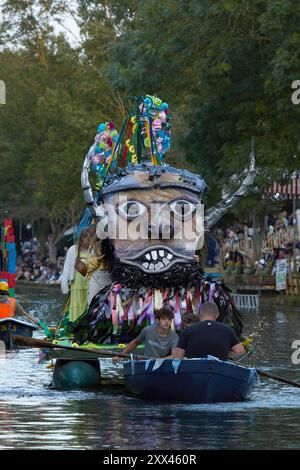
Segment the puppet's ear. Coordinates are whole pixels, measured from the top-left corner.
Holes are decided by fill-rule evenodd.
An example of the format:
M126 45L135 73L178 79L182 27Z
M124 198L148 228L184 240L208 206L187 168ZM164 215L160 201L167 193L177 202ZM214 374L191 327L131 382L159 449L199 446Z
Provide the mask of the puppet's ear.
M96 228L96 234L99 239L103 240L107 238L108 236L108 214L104 204L100 204L96 209L96 215L98 219L97 227Z

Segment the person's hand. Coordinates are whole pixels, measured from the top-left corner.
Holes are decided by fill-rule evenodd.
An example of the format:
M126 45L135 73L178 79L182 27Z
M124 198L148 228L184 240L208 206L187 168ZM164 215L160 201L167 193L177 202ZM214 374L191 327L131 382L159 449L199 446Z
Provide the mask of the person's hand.
M199 256L197 255L193 255L193 259L194 261L199 262Z
M117 364L121 361L121 357L119 356L115 356L112 358L112 362L115 364Z

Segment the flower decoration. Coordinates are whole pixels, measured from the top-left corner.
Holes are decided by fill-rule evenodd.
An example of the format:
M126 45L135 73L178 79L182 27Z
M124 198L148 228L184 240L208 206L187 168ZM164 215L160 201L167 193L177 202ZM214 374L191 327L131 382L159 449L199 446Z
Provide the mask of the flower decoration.
M114 122L110 121L111 122L100 123L98 127L98 132L95 138L95 141L93 149L93 153L91 157L91 170L95 173L97 181L96 185L96 189L101 189L107 170L107 165L110 160L114 150L116 144L118 139L118 133L115 127Z
M244 347L244 348L246 351L247 352L253 348L253 343L252 345L253 339L251 336L246 337L248 338L242 338L242 343Z
M115 130L115 125L112 121L99 124L97 133L93 147L89 155L90 169L96 176L96 191L101 191L107 175L112 175L117 169L126 167L127 164L137 164L150 161L155 165L162 165L166 152L170 149L171 139L171 116L168 105L159 98L154 95L147 95L143 97L132 97L133 108L124 119L120 134Z
M171 115L168 104L156 96L146 95L140 107L141 115L149 120L151 124L151 137L147 136L144 140L144 146L150 148L152 143L153 151L157 156L160 163L164 158L166 152L170 149L171 141ZM152 142L150 141L152 136Z

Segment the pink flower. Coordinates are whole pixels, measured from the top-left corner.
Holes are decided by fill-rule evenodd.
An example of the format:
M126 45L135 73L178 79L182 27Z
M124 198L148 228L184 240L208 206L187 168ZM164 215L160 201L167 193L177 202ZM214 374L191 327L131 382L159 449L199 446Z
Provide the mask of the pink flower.
M166 121L166 113L164 111L160 111L162 112L159 112L159 117L161 121L165 123Z
M155 131L160 130L162 126L161 123L160 119L155 119L153 122L152 126Z

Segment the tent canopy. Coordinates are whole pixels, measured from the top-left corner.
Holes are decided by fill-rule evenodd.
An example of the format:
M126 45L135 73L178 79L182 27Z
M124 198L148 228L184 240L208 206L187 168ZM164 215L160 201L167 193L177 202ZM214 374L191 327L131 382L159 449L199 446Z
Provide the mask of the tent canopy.
M299 173L292 175L285 183L281 183L275 182L266 190L266 194L271 196L274 195L286 196L289 198L293 198L294 196L298 198L300 197L300 177Z

